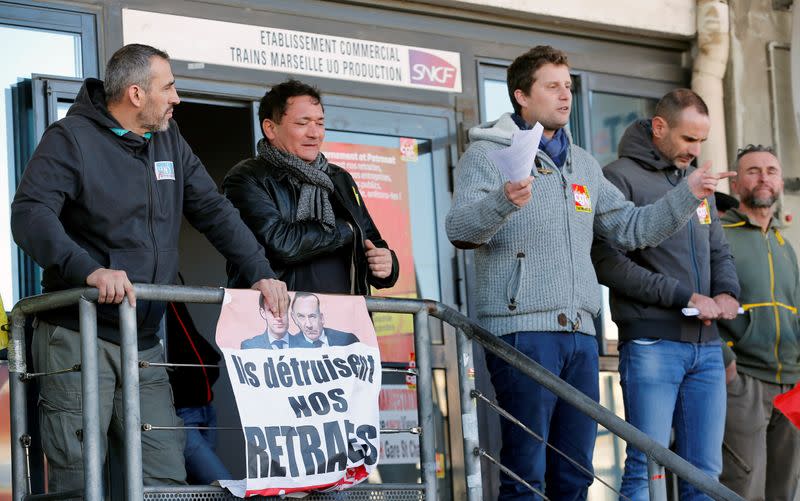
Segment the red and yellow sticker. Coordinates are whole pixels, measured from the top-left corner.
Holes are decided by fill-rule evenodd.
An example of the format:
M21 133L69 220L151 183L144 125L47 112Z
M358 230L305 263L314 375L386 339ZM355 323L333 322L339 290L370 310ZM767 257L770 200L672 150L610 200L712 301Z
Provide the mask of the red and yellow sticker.
M592 211L590 195L588 189L585 185L572 184L573 197L576 211L581 212L591 213Z
M704 198L703 200L696 210L697 215L699 223L703 225L711 224L711 218L709 206L707 198Z

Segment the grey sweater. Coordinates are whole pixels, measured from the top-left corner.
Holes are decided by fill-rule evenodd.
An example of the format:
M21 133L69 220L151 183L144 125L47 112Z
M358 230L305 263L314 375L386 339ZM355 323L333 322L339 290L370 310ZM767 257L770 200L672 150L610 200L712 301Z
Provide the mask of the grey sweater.
M534 178L532 199L521 209L506 199L502 174L488 158L488 152L510 146L513 134L520 130L507 113L501 119L470 129L469 136L472 143L460 160L456 173L454 200L445 222L449 240L458 248L475 248L477 283L470 292L476 297L477 316L483 326L498 336L521 331L577 331L594 335L593 318L601 309L600 292L589 253L595 231L625 250L657 245L687 222L700 202L683 181L654 205L638 208L624 198L617 188L605 179L598 164L586 151L572 144L565 165L560 170L543 151L537 151L536 163L541 168L531 168ZM588 197L576 196L585 192Z

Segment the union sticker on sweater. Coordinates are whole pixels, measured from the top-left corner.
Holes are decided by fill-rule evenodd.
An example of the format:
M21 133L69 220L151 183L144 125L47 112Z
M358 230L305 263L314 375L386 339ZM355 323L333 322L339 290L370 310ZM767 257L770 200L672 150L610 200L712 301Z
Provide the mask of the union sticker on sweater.
M711 218L708 201L707 199L703 199L703 200L696 210L697 216L700 224L705 225L711 224Z
M592 210L590 196L588 189L585 185L572 184L572 188L575 206L575 210L579 212L585 212L589 213L593 211Z

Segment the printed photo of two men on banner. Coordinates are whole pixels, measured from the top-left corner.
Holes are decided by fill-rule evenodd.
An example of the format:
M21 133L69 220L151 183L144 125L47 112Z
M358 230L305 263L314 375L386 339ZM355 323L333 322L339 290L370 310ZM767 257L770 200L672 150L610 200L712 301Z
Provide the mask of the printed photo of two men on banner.
M377 466L380 438L378 398L381 386L381 362L376 335L363 297L289 292L293 302L284 318L275 318L264 303L259 291L227 289L217 327L216 340L223 354L238 409L246 445L247 478L240 480L221 479L220 484L239 497L258 495L271 496L320 490L340 490L363 481Z

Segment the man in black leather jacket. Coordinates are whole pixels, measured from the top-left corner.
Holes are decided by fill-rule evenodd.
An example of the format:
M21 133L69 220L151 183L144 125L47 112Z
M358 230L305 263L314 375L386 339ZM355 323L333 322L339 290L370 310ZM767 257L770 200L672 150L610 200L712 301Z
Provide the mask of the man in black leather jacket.
M340 167L329 163L320 152L325 133L324 110L318 90L297 80L289 80L274 87L262 98L259 109L259 118L264 136L258 143L258 155L240 162L228 174L223 183L225 194L239 210L242 218L264 248L274 269L290 290L328 293L369 294L369 287L389 288L397 281L399 271L397 257L380 235L350 174ZM240 269L228 262L229 287L239 287L244 285Z

